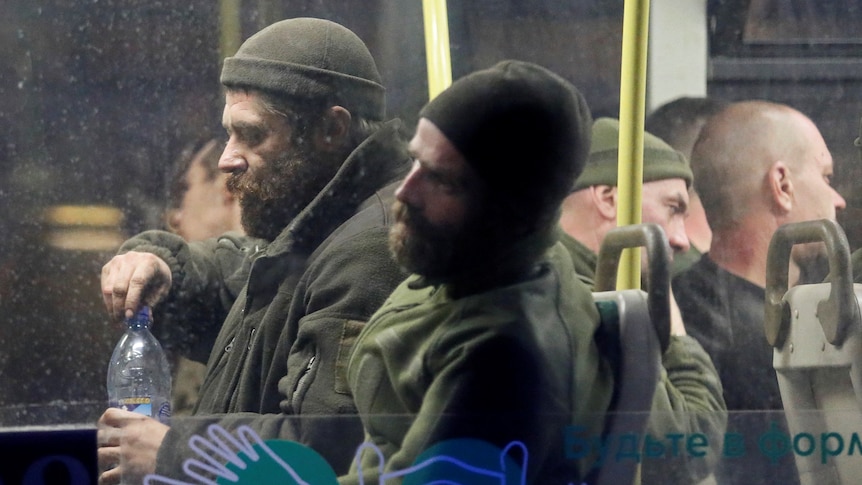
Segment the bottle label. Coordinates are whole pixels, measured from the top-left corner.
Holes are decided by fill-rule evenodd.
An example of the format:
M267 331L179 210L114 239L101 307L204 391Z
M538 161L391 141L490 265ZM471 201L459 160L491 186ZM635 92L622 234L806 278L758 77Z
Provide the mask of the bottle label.
M118 399L118 407L121 409L149 416L153 416L152 411L152 402L150 397L131 397L131 398Z

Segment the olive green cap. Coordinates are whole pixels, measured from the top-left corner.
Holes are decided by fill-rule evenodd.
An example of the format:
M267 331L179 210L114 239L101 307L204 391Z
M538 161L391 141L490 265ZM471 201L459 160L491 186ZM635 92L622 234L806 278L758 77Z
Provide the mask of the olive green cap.
M256 89L288 97L303 98L331 98L352 113L374 120L382 120L385 115L385 91L376 65L364 42L350 30L334 22L313 18L294 18L277 22L263 29L244 42L235 55L224 60L221 76L221 83L230 88Z
M616 186L618 177L619 137L619 120L605 117L596 120L592 127L592 137L590 154L585 168L572 187L573 192L595 185L605 185ZM689 163L685 156L657 137L645 131L644 135L643 182L677 178L683 179L687 187L691 187L693 176Z

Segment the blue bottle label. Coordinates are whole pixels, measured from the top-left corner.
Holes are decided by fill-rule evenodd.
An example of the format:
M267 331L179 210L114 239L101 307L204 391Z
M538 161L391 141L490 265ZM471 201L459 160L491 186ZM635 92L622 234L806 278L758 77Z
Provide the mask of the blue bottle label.
M153 416L152 411L152 405L151 398L147 397L134 397L132 398L118 399L118 407L121 409L149 416Z

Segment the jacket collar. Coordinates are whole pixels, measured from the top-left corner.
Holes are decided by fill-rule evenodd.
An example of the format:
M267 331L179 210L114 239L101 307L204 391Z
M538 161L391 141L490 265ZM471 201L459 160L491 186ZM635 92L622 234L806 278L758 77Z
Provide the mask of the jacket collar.
M365 140L348 156L336 174L324 188L290 223L266 249L266 255L273 256L287 252L310 253L333 231L353 214L363 202L384 186L404 176L409 169L409 161L404 140L400 133L401 122L396 119L384 124L380 129Z
M578 240L560 230L560 240L568 251L574 265L574 268L579 279L592 289L594 286L596 269L598 260L598 256L589 248Z

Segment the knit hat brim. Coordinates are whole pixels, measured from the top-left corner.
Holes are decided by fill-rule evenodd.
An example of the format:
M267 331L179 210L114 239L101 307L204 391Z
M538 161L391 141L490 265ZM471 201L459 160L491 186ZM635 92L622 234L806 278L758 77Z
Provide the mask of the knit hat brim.
M257 89L291 97L312 98L342 98L346 108L351 112L375 120L382 120L385 116L385 88L378 83L357 77L293 63L251 58L230 57L225 59L221 77L222 84L229 87L240 87Z
M618 182L619 136L619 121L611 118L599 118L594 122L592 132L592 148L585 168L574 184L571 191L574 192L591 186L602 185L616 186ZM645 131L644 136L643 163L643 183L681 177L688 187L692 187L693 175L688 161L683 154L675 150L662 140Z

